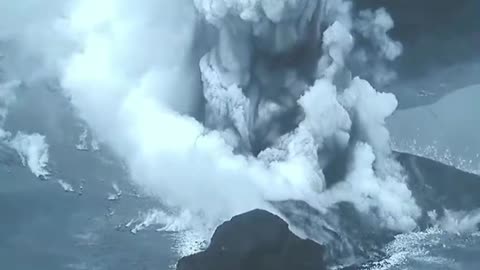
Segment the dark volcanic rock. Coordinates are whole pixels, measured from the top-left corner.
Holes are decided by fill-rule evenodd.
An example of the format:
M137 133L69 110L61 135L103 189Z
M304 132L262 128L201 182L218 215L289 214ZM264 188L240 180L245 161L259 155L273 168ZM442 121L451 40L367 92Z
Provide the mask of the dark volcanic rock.
M385 256L384 249L385 245L394 239L397 232L379 228L375 219L371 219L357 211L354 206L347 202L340 203L325 213L321 213L304 202L298 201L286 201L272 203L292 225L300 228L309 236L326 245L327 249L309 240L301 240L289 231L287 223L276 216L264 211L257 210L238 216L218 227L212 239L210 247L204 252L181 259L176 270L281 270L326 269L326 265L351 265L344 270L359 269L371 269L371 263L382 260ZM427 213L433 210L442 218L445 209L459 211L471 211L480 208L480 176L468 173L432 160L404 153L395 153L396 158L403 166L408 177L408 185L418 205L423 211L423 217L418 221L419 229L425 229L432 225ZM342 180L345 168L345 159L340 159L325 172L330 185Z
M210 246L203 252L182 258L178 263L177 270L319 270L326 269L324 259L325 249L314 241L300 239L290 231L287 223L277 216L262 210L255 210L250 212L237 216L219 226L212 237Z
M434 210L441 215L445 209L460 211L471 211L480 208L480 197L477 195L480 190L480 176L462 171L453 167L426 158L404 153L397 153L397 158L404 168L409 178L409 186L418 205L425 211L423 212Z

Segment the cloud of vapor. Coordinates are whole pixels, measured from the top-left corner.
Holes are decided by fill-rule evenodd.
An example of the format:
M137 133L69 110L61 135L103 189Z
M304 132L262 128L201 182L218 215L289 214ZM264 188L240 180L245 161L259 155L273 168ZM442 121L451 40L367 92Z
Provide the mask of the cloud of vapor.
M4 129L5 122L7 118L9 106L11 106L17 99L15 91L17 91L20 86L20 81L9 81L4 83L0 83L0 143L10 147L16 151L20 158L23 165L28 167L35 176L45 178L49 175L47 168L49 157L48 150L49 146L46 142L45 137L37 133L31 134L26 134L19 131L14 137L9 131Z
M396 73L388 68L385 60L392 61L396 59L402 54L403 48L401 43L391 39L388 33L394 26L394 22L388 13L384 8L380 8L374 11L370 10L363 10L359 12L359 17L355 20L354 27L359 34L359 39L362 43L365 39L372 41L369 46L361 46L354 52L353 56L358 63L362 63L361 66L365 66L368 64L370 68L363 71L360 74L372 80L377 85L384 85L396 78Z
M385 35L394 26L385 11L367 12L358 15L363 27L355 28L357 15L352 12L352 2L344 0L141 0L134 3L126 0L76 0L61 5L56 14L45 18L34 18L55 28L55 39L50 41L43 35L39 40L52 43L52 50L36 52L59 78L67 96L98 137L128 163L133 181L149 193L168 205L186 210L213 223L252 208L270 208L269 201L301 200L319 209L341 201L351 202L363 213L379 218L386 227L398 230L412 230L419 213L402 177L400 166L390 157L389 136L383 122L397 107L395 96L378 93L368 82L358 78L353 79L349 61L360 36L376 54L376 59L393 60L402 50ZM352 152L347 177L337 186L327 190L323 168L339 154ZM25 36L7 32L4 36L30 46ZM205 54L197 55L199 44L210 44ZM214 35L202 35L201 29L210 29Z
M32 134L26 134L19 132L18 134L8 141L8 143L12 148L16 150L22 161L23 165L28 167L33 174L37 177L41 177L43 178L48 177L49 173L47 169L47 166L49 158L48 145L45 140L45 137L41 135L36 133Z
M477 231L480 225L480 209L473 210L468 212L464 211L456 211L445 209L444 216L436 220L434 220L435 224L445 231L453 233L473 233Z
M344 182L341 182L325 192L325 204L333 204L341 201L348 202L352 202L360 212L367 213L375 209L377 213L378 222L387 228L415 228L416 224L416 218L421 215L421 210L412 199L412 193L405 184L401 175L392 175L381 178L377 175L374 169L375 155L371 146L367 144L362 143L355 146L353 156L353 160L346 178ZM395 172L396 168L389 167Z
M188 110L198 93L192 92L198 89L191 82L195 79L188 66L188 53L191 49L192 37L196 19L193 7L190 2L144 1L132 7L129 1L110 1L102 13L110 15L97 18L90 16L88 10L98 8L94 2L81 1L72 14L72 25L83 38L83 49L73 54L64 71L62 84L71 96L73 103L100 137L128 162L133 179L148 192L170 205L183 207L195 212L201 212L214 218L224 217L263 204L263 199L254 184L270 178L262 171L260 162L250 162L247 157L234 155L231 147L227 145L218 132L209 131L195 119L182 113ZM137 43L128 42L133 38Z
M20 83L17 81L10 81L6 82L2 82L0 85L0 129L3 128L6 119L8 115L8 109L11 104L16 100L15 91L18 87ZM4 136L0 136L1 139ZM4 132L1 133L4 134Z
M54 0L46 2L39 0L23 0L18 2L6 1L1 1L0 6L0 76L3 79L12 79L33 80L52 75L61 55L67 55L75 44L66 42L64 36L66 35L64 21L62 18L72 2L71 0L59 1L61 0Z

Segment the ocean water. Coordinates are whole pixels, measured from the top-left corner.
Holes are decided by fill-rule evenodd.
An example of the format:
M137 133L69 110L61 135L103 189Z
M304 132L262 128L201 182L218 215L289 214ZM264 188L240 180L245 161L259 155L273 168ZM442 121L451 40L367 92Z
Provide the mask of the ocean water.
M59 147L64 148L62 154L69 161L57 162L58 175L62 175L60 183L55 176L47 180L39 180L24 166L16 156L3 153L0 169L1 188L0 193L0 263L3 269L29 270L34 269L153 269L172 269L179 256L189 254L202 248L208 235L200 232L184 230L180 227L173 227L158 201L141 196L128 182L125 176L120 173L122 167L116 167L113 161L108 162L98 158L103 153L97 152L78 151L73 144ZM473 231L456 232L438 226L422 230L398 235L377 248L384 252L381 259L363 265L361 269L382 270L405 270L409 269L436 270L446 269L459 270L476 270L480 265L480 233ZM451 219L449 228L458 229L479 221L478 217ZM52 158L57 157L56 146L52 146ZM7 155L10 159L5 163Z
M167 269L174 261L171 250L172 242L170 234L147 231L135 234L131 232L133 228L125 225L129 222L141 218L141 213L157 205L148 199L140 198L118 173L119 169L105 163L87 152L77 151L72 143L68 149L62 149L63 161L58 160L59 175L46 180L39 180L13 156L17 160L2 165L0 169L1 188L0 193L0 264L2 269L158 269ZM52 146L52 156L56 156L55 146Z
M471 233L457 234L444 231L438 228L432 228L425 231L403 234L396 236L395 240L388 244L386 248L387 258L368 266L367 269L377 270L384 269L399 269L422 269L431 270L450 269L454 270L459 269L478 269L480 264L480 260L477 255L480 250L480 235L477 233Z

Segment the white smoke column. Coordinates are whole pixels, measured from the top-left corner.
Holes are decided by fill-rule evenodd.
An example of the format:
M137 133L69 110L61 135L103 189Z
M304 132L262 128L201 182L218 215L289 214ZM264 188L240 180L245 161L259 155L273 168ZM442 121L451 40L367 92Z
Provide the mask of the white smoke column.
M267 161L272 169L277 170L288 179L292 180L292 185L298 188L303 186L307 189L323 190L323 175L317 161L323 157L317 156L317 149L323 149L333 142L341 150L345 148L350 138L349 131L354 120L358 140L365 142L356 147L351 172L347 178L347 182L326 193L325 197L333 196L335 202L344 201L353 202L360 211L367 213L376 212L380 221L384 226L399 230L409 230L415 227L415 221L421 214L405 182L400 165L390 156L389 135L385 127L385 118L392 114L398 103L393 95L378 93L367 82L357 78L350 82L350 86L339 98L341 104L329 93L337 91L331 82L345 67L345 59L353 48L353 41L351 20L346 20L344 14L349 12L351 6L341 1L327 1L326 5L330 8L327 13L335 9L339 21L335 21L323 34L323 42L324 56L319 60L318 75L325 78L316 83L299 101L306 114L305 120L299 124L298 129L280 139L274 148L263 151L259 157ZM393 23L385 10L381 9L374 13L367 11L361 13L359 32L366 38L373 41L377 47L381 57L393 61L401 52L401 45L388 38L387 32L393 27ZM244 5L232 6L230 12L239 13L242 20L258 22L257 16L247 17L241 16L248 10L251 15L252 7L260 9L258 5L251 4L247 9ZM215 25L219 25L221 20L228 12L216 13L217 9L206 9L206 18L212 20ZM214 90L210 87L213 83L207 78L204 85L207 91L222 91L219 86ZM228 92L230 80L224 75L224 91ZM276 6L281 10L286 7L283 1ZM210 61L211 67L223 61ZM304 179L305 185L291 179ZM203 74L210 74L210 70L202 69ZM235 51L234 42L228 51ZM236 56L230 55L230 60ZM262 13L257 11L253 14Z
M394 26L393 20L384 8L381 8L375 11L367 10L360 11L359 18L355 23L355 29L364 37L375 41L374 44L377 48L376 52L386 59L393 60L397 58L401 55L403 48L400 42L392 40L388 35L388 33Z
M385 126L385 119L394 112L398 104L394 94L379 93L366 81L357 77L352 80L350 87L346 89L340 98L342 105L347 109L358 124L358 130L360 138L369 143L373 147L376 152L376 156L383 159L387 157L391 151L389 144L390 135Z
M105 141L129 163L133 179L148 192L161 198L164 202L204 214L207 218L215 220L258 207L269 207L265 200L284 200L289 199L312 200L315 193L321 191L322 179L312 179L304 175L316 175L315 167L305 169L301 159L284 163L276 169L268 169L261 160L233 154L233 148L226 143L220 132L209 131L192 118L178 113L187 110L182 107L189 103L186 99L195 97L195 93L188 93L192 88L190 75L183 65L188 59L182 53L189 52L193 25L195 21L192 8L187 1L173 3L169 1L144 1L135 4L134 9L128 1L110 1L103 4L101 13L92 15L88 11L99 8L96 2L81 1L70 16L72 26L82 44L82 50L72 56L64 71L63 85L72 97L72 102L79 108L82 115ZM316 148L313 144L307 151L314 153ZM321 188L311 188L311 184L316 182ZM310 164L316 158L305 157ZM170 29L180 29L173 33ZM184 19L179 23L178 16ZM160 45L159 50L153 48ZM137 41L134 45L132 39Z
M70 47L66 42L55 39L62 33L59 17L64 7L68 5L69 1L55 1L27 0L13 2L9 1L0 1L0 71L1 75L0 82L0 138L1 142L13 148L21 158L23 165L28 167L36 177L46 178L49 174L47 167L49 158L48 145L44 136L36 133L30 134L19 132L14 136L9 132L3 129L9 108L19 97L16 92L21 87L22 82L32 80L42 76L51 75L62 51Z
M73 55L64 70L63 86L68 90L74 104L103 141L107 143L128 162L133 179L150 194L157 196L166 203L204 214L208 219L217 220L256 207L266 207L263 192L271 190L267 180L275 181L276 177L265 170L261 162L233 154L233 149L225 143L219 133L209 131L191 117L177 113L188 110L197 94L193 92L189 70L183 66L188 62L187 55L191 47L192 32L195 21L193 6L187 1L143 1L133 4L128 1L105 1L100 8L96 1L80 1L69 19L82 45L82 50ZM272 199L285 199L287 187L276 188L280 184L273 185ZM90 10L99 10L103 12L90 14Z
M198 8L219 30L219 45L200 61L205 96L210 115L214 115L211 126L221 131L208 130L196 120L186 115L198 98L188 65L194 26L196 22L193 7L189 1L142 1L133 5L126 1L110 1L105 2L79 1L68 18L81 49L68 60L63 75L63 85L72 97L72 101L99 136L129 163L133 179L147 191L167 203L202 214L209 219L216 220L257 207L268 207L266 200L299 199L316 206L315 198L325 189L322 169L317 151L335 145L344 150L349 141L352 122L359 127L362 134L361 140L371 145L378 160L389 159L388 133L383 126L384 120L396 107L395 98L376 93L366 82L356 79L340 99L332 81L337 73L344 69L345 59L352 48L351 23L347 16L350 6L342 1L329 1L328 18L333 22L323 36L325 55L319 66L321 79L297 101L305 113L305 118L295 130L279 139L275 146L262 152L259 160L252 157L233 154L235 145L229 145L225 134L230 134L224 125L230 118L240 138L248 144L249 138L249 100L243 93L242 88L249 80L251 49L246 39L251 33L239 26L238 36L233 36L227 22L229 16L236 16L259 27L284 20L292 11L303 12L311 1L258 2L214 1L195 1ZM358 189L350 190L353 199L342 197L339 190L337 198L354 202L360 210L367 212L379 207L383 209L378 218L386 220L384 225L398 229L410 229L418 212L414 207L402 209L393 208L394 203L384 204L390 198L398 204L413 201L409 193L398 197L380 197L374 200L363 200L373 194L390 190L390 186L407 188L398 178L391 182L388 174L382 179L375 175L371 155L364 161L355 161L349 181L377 186L366 194ZM294 44L303 38L304 28L299 28L279 41ZM260 30L254 34L262 38L267 34ZM275 46L277 51L286 50L290 47ZM286 29L278 27L279 34Z
M323 33L323 45L324 54L319 61L317 69L319 73L318 76L323 76L329 79L329 80L333 80L335 75L344 68L345 64L345 58L350 52L352 50L354 41L349 29L342 24L336 21Z
M141 188L169 205L197 214L213 224L232 215L255 208L268 208L270 200L302 200L317 208L327 207L338 201L351 201L361 211L379 218L386 227L402 230L412 229L418 211L401 176L401 170L390 156L388 131L384 127L384 120L395 110L396 101L393 96L377 93L365 80L350 79L347 62L355 46L353 32L360 31L365 38L372 41L388 60L397 54L384 37L391 26L383 13L363 16L378 30L369 33L370 26L360 30L354 28L351 2L342 0L236 0L141 0L134 3L126 0L75 0L61 4L45 18L31 17L26 29L40 30L32 22L38 19L46 30L25 32L17 36L12 31L3 36L14 37L29 54L39 55L48 72L57 66L62 86L83 119L88 123L95 135L127 162L133 179ZM316 67L313 83L302 77L297 66L279 67L278 75L269 69L269 62L259 64L253 60L267 54L277 56L294 52L299 44L312 44L311 52L322 51L320 59L312 58ZM255 127L275 120L277 115L293 108L303 112L288 133L271 135L272 145L256 156L250 151L255 138ZM352 144L355 150L346 183L350 188L339 186L327 192L322 168L339 152L346 151ZM210 25L217 34L210 51L198 62L192 53L196 48L195 32L202 22ZM265 98L263 84L288 90L273 92L281 101ZM50 49L35 49L32 42L38 36L42 44L52 42ZM205 106L204 121L194 117L200 106ZM402 192L399 196L376 195L383 192L390 195L393 188ZM273 84L277 79L284 81L279 85ZM49 34L56 38L49 42Z
M355 127L356 139L361 142L354 152L352 168L345 184L336 187L326 193L325 197L333 196L333 202L348 201L353 202L363 213L375 213L384 226L398 230L409 230L415 227L415 220L420 216L420 212L405 182L400 165L392 158L389 143L389 134L385 127L385 118L391 115L396 108L397 102L394 96L389 94L377 93L369 83L357 78L348 83L349 87L337 98L334 83L346 67L345 61L354 46L352 33L354 25L350 16L351 6L347 1L325 1L323 7L325 16L331 24L323 34L323 55L320 59L317 69L317 75L321 78L297 101L305 113L305 118L294 131L279 138L275 146L260 153L259 157L267 163L270 169L285 177L292 186L308 194L305 190L321 192L324 188L324 178L319 160L328 160L329 157L318 156L317 150L334 147L343 152L349 143L352 121ZM238 16L247 23L252 23L254 29L268 19L276 23L281 22L288 25L290 17L282 15L300 10L307 1L296 1L297 6L290 1L279 1L269 6L260 1L195 1L200 11L205 14L206 19L220 29L220 45L202 60L201 66L207 102L210 106L216 108L225 117L230 117L243 140L248 132L243 132L238 127L240 123L248 122L248 116L244 116L241 121L234 117L237 106L221 107L232 103L232 99L243 105L243 113L249 105L247 100L238 89L250 76L241 72L250 72L249 63L244 61L250 57L243 41L236 42L229 36L228 31L240 31L244 37L262 38L262 32L246 33L241 26L234 27L236 21L229 21L230 16ZM375 58L394 60L401 52L401 45L391 40L386 33L393 27L393 23L385 10L381 9L375 12L367 11L361 12L356 30L366 39L373 42L380 55ZM297 29L293 30L296 42L302 40L302 30ZM319 206L307 197L302 198L314 205ZM240 68L232 63L242 63ZM222 44L223 39L231 40ZM272 45L273 51L279 47ZM272 18L269 14L276 14ZM231 78L243 78L237 80Z
M7 142L12 148L16 150L21 159L24 166L28 166L31 172L37 177L48 177L49 173L47 169L48 159L49 161L48 145L45 140L45 137L39 134L26 134L19 132L12 139Z
M319 162L318 149L323 149L327 145L335 144L343 148L347 145L349 138L349 131L351 126L351 122L348 114L342 106L337 101L335 86L327 80L318 80L298 101L299 105L305 110L305 118L299 125L297 129L280 138L274 147L267 149L260 153L259 157L269 163L271 168L287 178L292 186L298 189L305 189L304 194L308 194L307 190L311 190L319 193L325 189L325 180ZM315 199L304 197L300 199L307 201L312 205L319 206Z
M471 211L456 211L445 209L444 216L438 220L434 220L439 227L445 231L458 234L463 233L473 233L478 231L478 227L480 223L480 209L476 209Z
M20 81L11 81L6 83L0 84L0 143L8 145L16 151L21 159L23 165L28 167L35 176L44 178L48 177L49 173L47 169L48 159L49 161L48 149L49 147L45 140L45 137L39 134L25 134L21 132L17 133L12 139L12 134L8 131L4 130L4 126L8 113L9 106L11 106L17 99L15 92L20 86Z
M383 177L379 177L374 170L375 155L371 147L367 144L362 143L355 146L353 157L353 162L350 166L350 170L345 181L338 184L324 193L322 198L325 204L334 204L341 201L352 202L359 211L367 214L376 208L378 221L382 226L402 231L413 230L416 226L416 219L422 213L412 198L411 192L405 184L406 179L402 178L397 175L390 175Z
M396 78L396 73L386 67L385 60L392 61L396 59L402 54L403 48L402 43L392 40L387 33L394 27L394 21L383 7L374 11L370 10L364 10L360 11L358 19L354 22L354 28L360 35L364 39L373 41L373 48L368 49L364 48L358 48L354 55L356 60L364 65L369 67L363 74L372 77L373 81L378 85L384 85Z

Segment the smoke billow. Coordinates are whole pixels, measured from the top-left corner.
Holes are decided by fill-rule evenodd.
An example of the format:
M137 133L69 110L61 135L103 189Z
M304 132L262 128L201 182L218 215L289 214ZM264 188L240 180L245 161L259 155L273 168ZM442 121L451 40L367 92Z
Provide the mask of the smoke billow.
M8 109L17 99L15 92L20 86L20 81L10 81L0 84L0 144L11 148L16 151L21 160L23 166L27 166L36 177L41 177L43 178L48 177L49 173L47 169L47 164L49 159L48 148L48 144L47 144L44 136L36 133L30 134L26 134L22 132L18 132L14 137L7 129L6 131L4 127L8 114Z
M46 18L37 18L47 30L34 33L43 49L33 49L30 39L16 33L1 33L4 38L20 43L39 59L50 77L58 77L64 90L81 117L88 123L100 140L114 150L129 166L132 180L150 194L170 206L186 210L211 224L252 208L271 208L271 201L300 200L322 211L339 202L351 202L360 212L379 219L385 227L397 230L411 230L420 211L406 185L400 165L391 156L388 131L385 127L385 119L395 111L397 104L394 95L377 92L369 83L358 76L384 83L394 75L386 63L400 55L402 46L388 37L388 32L394 25L386 10L354 12L351 1L341 0L142 0L138 1L114 0L103 1L77 0L64 3ZM339 155L347 155L345 179L335 179L336 185L328 186L323 170Z
M24 166L28 166L32 173L37 177L48 177L49 173L47 169L47 165L49 158L48 145L45 141L45 137L41 135L36 133L32 134L25 134L20 132L7 142L12 148L16 150L21 159Z
M301 199L316 207L328 207L323 197L332 196L334 201L351 201L366 213L374 210L387 227L398 229L413 228L420 212L404 182L400 166L390 157L389 134L384 126L386 117L392 114L398 104L391 94L377 93L369 83L358 78L351 79L352 73L349 68L370 65L374 67L371 77L379 83L386 81L395 74L387 70L385 62L396 58L401 54L402 46L388 37L387 32L393 28L393 21L383 8L375 11L366 10L354 15L350 1L209 1L195 1L196 5L207 21L215 26L219 33L218 42L207 55L202 58L200 65L207 107L206 112L207 126L233 131L242 143L240 149L254 154L266 164L266 169L275 173L292 187L287 197L278 199ZM350 160L351 164L346 181L326 191L325 177L321 171L338 155L353 148ZM288 128L279 128L283 119L294 119ZM272 129L276 131L273 135L263 129ZM365 56L353 63L359 54ZM276 186L273 182L268 193ZM266 141L262 136L269 134ZM296 190L301 191L299 198ZM356 40L362 41L356 46ZM270 106L270 110L261 107Z

